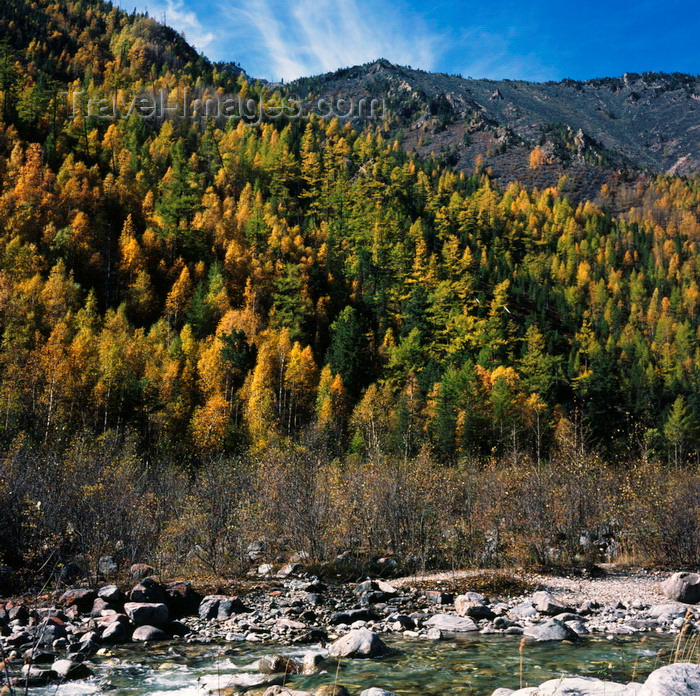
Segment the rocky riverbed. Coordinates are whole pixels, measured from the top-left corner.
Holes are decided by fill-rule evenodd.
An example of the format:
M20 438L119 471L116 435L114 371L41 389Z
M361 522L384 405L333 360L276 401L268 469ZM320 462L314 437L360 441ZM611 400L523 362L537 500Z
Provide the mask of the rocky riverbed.
M527 581L538 589L523 595L491 597L471 590L456 594L447 589L456 578L468 587L469 573L430 577L432 589L424 589L428 578L405 578L390 582L372 578L358 584L328 584L306 574L301 566L283 568L280 576L250 585L246 594L200 594L190 582L161 583L148 576L130 586L105 585L96 589L76 587L56 597L56 602L40 607L16 601L0 604L1 643L6 677L15 686L35 686L92 678L91 658L106 654L116 645L142 643L145 652L155 645L254 645L295 646L294 659L272 650L258 661L259 680L252 684L230 686L226 694L242 693L255 686L268 696L299 694L282 685L294 674L311 674L324 668L324 661L380 658L393 652L386 642L396 638L430 641L450 640L459 635L522 637L522 645L564 642L575 645L597 636L635 636L647 633L678 635L676 654L665 659L690 659L689 648L700 628L700 607L667 597L693 598L693 575L667 577L641 571L608 574L601 578L588 579L528 576ZM629 685L590 679L577 682L550 680L537 689L515 691L518 696L541 694L600 694L653 696L700 693L700 667L692 666L668 668L655 678L662 686ZM675 680L691 686L695 691L662 690ZM390 693L369 689L363 696L379 696Z

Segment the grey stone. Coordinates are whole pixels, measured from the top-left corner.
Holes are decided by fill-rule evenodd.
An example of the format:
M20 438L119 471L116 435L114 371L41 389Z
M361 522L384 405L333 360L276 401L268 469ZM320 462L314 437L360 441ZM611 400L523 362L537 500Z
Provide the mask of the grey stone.
M331 615L330 622L335 625L341 624L341 623L349 625L357 621L370 621L378 619L378 615L371 609L355 609L350 611L337 612Z
M512 614L519 618L530 618L536 616L537 612L534 606L531 602L524 602L518 605L517 605L510 610Z
M94 600L90 614L91 616L96 618L102 616L104 611L111 609L110 604L102 598L98 597Z
M397 696L395 693L387 690L375 687L372 687L361 692L360 696Z
M473 620L467 617L459 617L447 614L437 614L430 618L425 625L433 628L437 628L445 632L468 632L478 630L478 627Z
M577 633L565 624L555 619L551 619L543 624L527 627L524 631L525 636L532 638L538 642L567 640L576 641L581 640Z
M311 675L317 673L324 661L323 656L317 653L312 653L310 652L305 654L302 662L301 669L302 674L307 675Z
M676 572L659 586L664 595L676 601L688 604L695 604L700 602L700 574L687 572Z
M652 606L649 610L649 616L653 619L659 619L667 621L671 621L673 619L684 615L687 609L687 607L681 604L664 604Z
M458 615L462 617L470 617L477 620L485 619L492 620L496 615L485 603L483 597L474 593L469 593L455 598L455 609Z
M544 591L540 591L533 594L532 601L538 612L549 615L556 615L567 611L567 607L556 599L551 593Z
M129 641L131 638L133 630L126 616L120 614L115 617L106 624L102 632L101 638L102 642L111 643L123 643Z
M143 603L131 602L125 604L124 609L126 614L133 623L138 626L154 626L162 628L170 622L169 611L166 605L162 603Z
M214 595L209 595L204 597L199 607L198 614L200 619L207 620L215 619L222 620L228 619L234 614L243 613L248 611L239 598L234 596Z
M572 676L550 680L537 687L530 687L511 692L509 696L636 696L637 692L636 687L592 678Z
M580 636L583 635L587 635L591 633L586 626L580 621L576 620L574 621L566 621L565 624L574 631Z
M54 641L58 639L67 638L67 632L64 622L57 618L53 617L49 617L41 623L38 630L39 644L42 645L52 645Z
M93 589L72 589L65 592L61 597L59 601L67 608L75 606L81 613L90 612L94 601L97 595Z
M121 603L124 599L124 595L116 585L112 584L101 587L98 591L97 596L100 598L113 605Z
M155 603L162 603L167 604L168 598L166 593L162 585L149 577L146 577L130 591L130 602Z
M162 640L166 640L170 638L170 636L158 627L146 625L142 625L135 629L132 635L132 640L136 642L142 642Z
M263 674L297 674L301 671L300 666L295 660L278 654L271 654L264 656L258 660L258 671Z
M638 696L688 696L700 694L700 665L688 663L676 663L658 669L651 673L640 690Z
M21 680L18 680L15 686L21 687L28 686L30 687L46 685L48 682L56 680L58 676L52 669L42 668L32 665L23 665L21 670L22 674Z
M65 680L70 680L85 679L93 675L93 673L85 664L66 659L62 659L53 663L52 670L61 678Z
M365 628L361 628L352 631L333 642L328 649L329 656L334 657L368 658L377 657L387 654L389 650L378 635Z
M450 604L454 602L454 595L450 593L439 591L432 590L428 590L423 593L425 597L435 603L441 605Z

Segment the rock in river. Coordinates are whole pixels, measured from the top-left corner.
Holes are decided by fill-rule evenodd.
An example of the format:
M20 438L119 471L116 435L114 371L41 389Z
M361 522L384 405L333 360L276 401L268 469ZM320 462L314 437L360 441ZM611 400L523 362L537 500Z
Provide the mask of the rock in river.
M524 635L534 639L538 642L567 640L576 641L581 640L578 634L567 625L555 619L551 619L543 624L527 627L524 632Z
M136 642L158 641L163 640L167 640L171 637L159 628L147 625L145 626L140 626L135 629L132 636L132 640Z
M464 632L477 631L478 627L472 619L467 617L459 617L447 614L438 614L433 616L424 624L432 628L437 628L445 632Z
M700 694L700 665L688 663L676 663L655 670L648 678L639 692L638 696L688 696Z
M593 678L574 676L549 680L538 687L530 687L511 692L504 690L498 690L491 696L506 696L510 693L510 696L636 696L639 686L625 685Z
M62 659L53 663L52 669L62 680L71 680L84 679L93 675L92 671L84 664L68 659Z
M328 649L329 656L334 657L368 658L377 657L387 654L389 650L378 635L365 628L361 628L352 631L333 642Z
M298 663L290 658L277 654L271 654L264 656L258 660L258 671L263 674L298 674L301 670Z

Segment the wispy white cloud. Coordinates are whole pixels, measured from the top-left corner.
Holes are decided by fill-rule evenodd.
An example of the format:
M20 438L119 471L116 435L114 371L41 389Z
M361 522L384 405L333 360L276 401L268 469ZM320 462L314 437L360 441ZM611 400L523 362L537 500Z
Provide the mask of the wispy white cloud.
M522 79L534 81L544 81L558 79L558 74L555 66L544 59L545 51L538 51L537 42L544 37L533 36L530 42L530 51L515 50L514 43L521 43L507 30L496 32L479 27L463 29L460 41L461 46L460 73L465 77L497 79Z
M195 12L186 8L183 0L143 0L137 8L147 10L151 16L160 21L164 15L166 24L184 33L186 40L200 52L207 54L217 41L218 37L217 33L204 26ZM128 2L120 3L126 8Z
M253 55L256 65L246 66L254 74L266 73L267 78L289 80L300 76L321 73L383 57L393 62L412 65L427 69L433 68L438 53L439 37L427 30L419 16L403 12L395 3L360 0L295 0L291 3L277 0L257 0L253 3L221 2L219 6L226 27L239 42L245 37L245 51Z

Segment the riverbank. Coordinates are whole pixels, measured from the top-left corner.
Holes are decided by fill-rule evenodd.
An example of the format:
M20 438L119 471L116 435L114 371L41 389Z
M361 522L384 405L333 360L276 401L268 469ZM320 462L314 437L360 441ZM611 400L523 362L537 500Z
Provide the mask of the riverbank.
M98 589L78 588L66 591L41 607L6 601L0 610L1 643L10 678L18 686L28 680L32 686L93 677L92 661L123 645L143 644L144 656L156 646L213 646L236 651L268 645L275 654L288 645L301 652L340 659L377 658L392 652L381 647L387 641L401 640L435 642L473 636L510 637L528 644L582 644L591 639L640 638L645 634L690 636L700 629L700 608L671 600L662 593L660 584L669 573L608 567L602 577L573 577L523 573L502 574L467 571L401 578L388 582L376 578L359 583L330 584L306 575L301 566L284 568L283 577L264 578L236 586L238 594L221 593L204 595L190 582L161 583L148 576L132 586L105 585ZM273 659L268 672L307 673L322 669L322 659L300 660L291 667ZM487 595L466 588L510 585L526 592ZM697 655L683 646L683 658L696 659Z
M631 567L621 567L614 564L599 564L596 568L601 574L546 574L527 571L512 571L508 574L513 578L513 585L521 584L553 593L566 603L576 605L588 600L595 601L605 605L616 602L631 603L637 600L649 606L667 602L668 598L663 593L659 585L670 576L669 571ZM429 584L450 586L457 583L468 587L470 579L477 579L481 585L489 575L489 571L479 570L458 570L414 575L395 579L390 582L397 587L425 586ZM500 579L503 575L503 571L492 571L492 575Z

